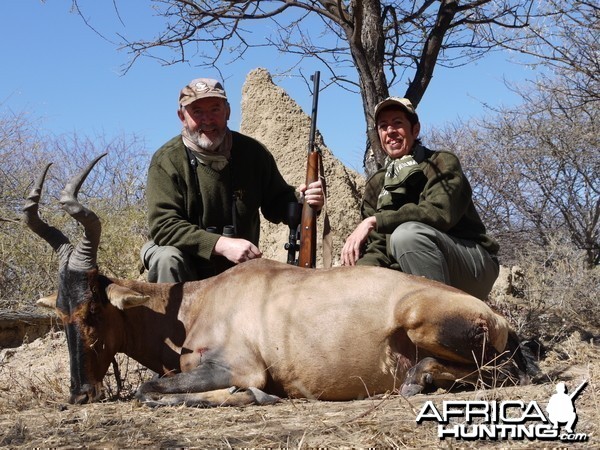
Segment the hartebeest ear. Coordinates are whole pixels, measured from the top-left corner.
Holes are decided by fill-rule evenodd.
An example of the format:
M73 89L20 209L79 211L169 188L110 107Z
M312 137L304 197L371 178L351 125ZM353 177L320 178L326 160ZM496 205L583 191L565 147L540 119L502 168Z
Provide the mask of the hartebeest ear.
M36 304L39 306L47 308L54 309L56 308L57 294L58 293L54 293L48 296L44 297L43 297L37 300Z
M106 287L106 293L109 300L115 307L122 310L141 305L147 302L150 298L149 296L141 294L133 290L113 283Z

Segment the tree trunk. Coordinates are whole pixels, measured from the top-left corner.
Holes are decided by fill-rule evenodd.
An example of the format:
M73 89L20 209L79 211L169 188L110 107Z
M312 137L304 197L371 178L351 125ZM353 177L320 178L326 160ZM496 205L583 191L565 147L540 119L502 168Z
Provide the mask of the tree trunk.
M53 312L47 314L28 311L1 310L0 313L0 348L18 347L26 341L30 342L44 335L53 328L62 326L59 320Z
M364 111L367 127L366 133L368 138L367 147L364 155L363 164L368 177L383 165L385 154L380 145L377 132L375 128L373 113L377 103L389 95L386 77L384 71L384 57L385 43L380 2L376 0L355 0L350 3L353 16L350 23L344 26L352 57L358 72Z
M443 43L444 37L449 28L458 8L458 0L443 0L440 5L435 26L431 30L424 44L422 53L418 61L417 68L415 75L406 92L405 97L411 100L416 109L425 92L432 78L435 67L437 63L439 52Z

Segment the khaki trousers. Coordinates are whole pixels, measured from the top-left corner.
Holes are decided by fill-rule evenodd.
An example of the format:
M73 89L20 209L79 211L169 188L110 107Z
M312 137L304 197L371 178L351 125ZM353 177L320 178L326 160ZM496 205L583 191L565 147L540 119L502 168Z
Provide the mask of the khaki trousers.
M388 239L388 253L398 264L402 272L426 277L455 287L483 300L487 298L499 273L499 266L496 258L488 253L483 247L473 241L455 238L432 227L418 222L409 222L399 225Z

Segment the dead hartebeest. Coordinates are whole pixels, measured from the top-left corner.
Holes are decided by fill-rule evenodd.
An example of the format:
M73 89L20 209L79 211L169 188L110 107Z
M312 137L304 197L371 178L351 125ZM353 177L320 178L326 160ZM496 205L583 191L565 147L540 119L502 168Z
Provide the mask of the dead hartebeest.
M162 376L141 385L136 397L152 405L183 404L201 406L270 403L281 397L306 397L327 400L350 400L386 392L398 392L408 396L436 386L448 387L457 381L474 381L491 365L497 381L509 366L513 375L526 371L517 339L506 320L480 300L445 285L382 268L350 267L309 270L269 260L256 260L239 265L215 277L203 281L173 284L157 284L108 278L98 273L96 261L101 231L99 218L77 200L78 190L102 154L79 175L73 178L61 193L61 206L84 227L84 238L74 247L63 233L40 219L38 211L40 196L49 164L36 182L24 208L25 223L59 253L60 269L57 298L48 306L55 307L64 324L69 349L71 378L70 403L84 403L102 398L102 381L115 354L121 351Z

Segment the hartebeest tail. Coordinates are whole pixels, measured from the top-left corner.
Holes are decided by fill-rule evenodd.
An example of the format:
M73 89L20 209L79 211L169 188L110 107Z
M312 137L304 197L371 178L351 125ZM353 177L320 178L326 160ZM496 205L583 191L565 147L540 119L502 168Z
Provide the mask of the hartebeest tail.
M99 218L77 201L77 192L100 156L66 185L60 200L64 209L84 227L84 238L75 248L61 232L39 219L38 206L47 168L42 172L24 207L26 224L60 254L59 286L55 304L49 296L45 302L55 306L65 326L70 358L71 382L71 402L90 402L102 397L101 383L116 352L125 353L164 377L147 382L138 390L138 399L152 405L232 405L252 402L268 404L277 400L276 396L305 397L328 400L349 400L386 392L414 395L432 386L449 387L457 382L475 382L486 373L499 384L525 368L516 336L505 319L476 298L439 283L387 269L361 266L311 270L262 259L245 262L215 277L194 283L156 284L107 278L97 273L96 260L101 230Z

